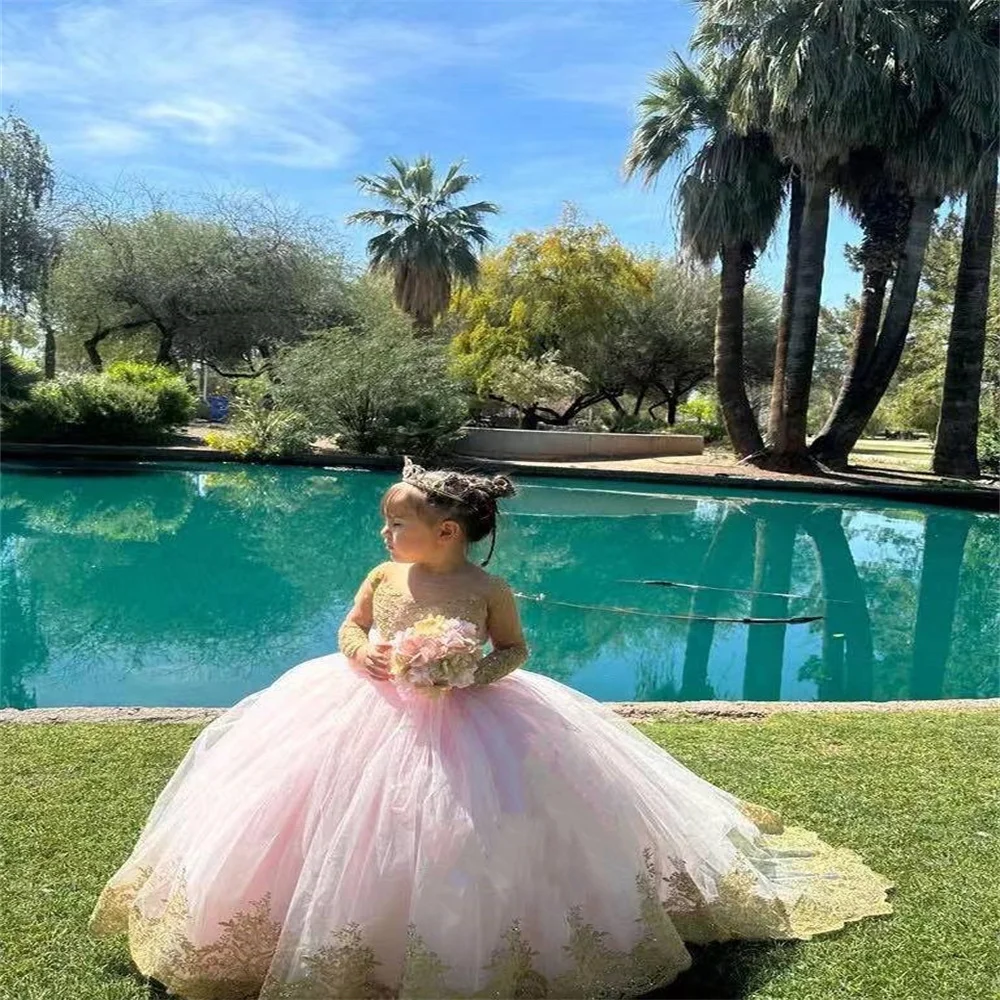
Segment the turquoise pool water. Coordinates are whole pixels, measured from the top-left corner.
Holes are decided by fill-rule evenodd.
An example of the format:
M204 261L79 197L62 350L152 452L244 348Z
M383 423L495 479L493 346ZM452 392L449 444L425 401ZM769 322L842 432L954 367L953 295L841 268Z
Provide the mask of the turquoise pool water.
M525 595L522 612L533 651L531 667L603 700L741 699L850 700L997 696L998 690L1000 519L992 515L871 500L864 504L807 494L732 494L706 488L527 478L504 519L493 567ZM19 707L73 705L230 705L302 660L333 650L337 627L366 569L385 558L378 534L378 498L392 477L364 471L228 466L53 467L6 463L2 475L0 705ZM815 619L783 624L743 624L745 619Z

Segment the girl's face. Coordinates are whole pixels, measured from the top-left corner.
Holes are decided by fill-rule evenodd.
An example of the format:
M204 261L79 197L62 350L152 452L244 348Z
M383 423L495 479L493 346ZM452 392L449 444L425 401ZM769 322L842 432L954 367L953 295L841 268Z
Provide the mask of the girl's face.
M408 498L404 496L386 505L383 512L384 524L380 533L393 561L404 563L435 562L447 547L460 542L460 530L453 520L433 521L419 514L419 497Z

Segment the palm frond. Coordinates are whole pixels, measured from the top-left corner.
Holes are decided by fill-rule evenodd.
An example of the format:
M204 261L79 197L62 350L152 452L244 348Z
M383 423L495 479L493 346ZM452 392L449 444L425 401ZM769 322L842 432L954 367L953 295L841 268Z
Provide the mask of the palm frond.
M639 173L648 186L668 162L680 159L684 165L676 189L683 245L705 263L715 258L723 244L738 241L758 251L766 245L780 213L788 170L779 159L768 136L759 130L739 130L728 109L735 75L732 64L717 59L692 68L676 55L671 66L651 79L651 90L639 104L640 117L624 164L627 177ZM703 141L692 157L687 154L694 137L700 135Z
M473 175L462 173L462 162L453 163L438 184L432 160L424 155L411 163L395 157L389 159L391 174L358 177L359 190L386 203L386 208L362 210L349 216L348 223L376 226L384 230L370 239L367 246L371 269L393 274L396 303L413 317L418 327L428 330L435 317L449 305L453 281L474 283L479 273L479 253L492 238L482 223L483 217L500 211L494 203L483 201L455 206L454 199L478 179Z

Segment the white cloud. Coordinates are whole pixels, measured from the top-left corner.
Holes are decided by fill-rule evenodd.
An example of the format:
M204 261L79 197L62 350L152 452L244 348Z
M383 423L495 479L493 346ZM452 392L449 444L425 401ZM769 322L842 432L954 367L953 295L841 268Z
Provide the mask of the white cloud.
M227 105L215 100L189 96L177 101L157 101L138 108L138 116L143 120L169 128L186 132L196 141L209 145L219 144L241 122L240 109L234 105Z
M81 123L77 143L83 149L93 154L126 154L138 151L148 144L149 138L144 131L124 122L99 119Z
M507 16L468 27L459 20L429 23L380 16L377 4L352 9L335 3L295 7L273 0L226 3L201 0L73 0L8 4L4 12L4 99L24 97L45 101L51 145L90 150L94 155L121 156L158 149L169 156L181 153L198 165L254 160L301 168L329 168L342 164L359 145L359 136L374 118L394 127L385 96L392 92L395 114L408 101L419 100L426 75L450 67L484 66L484 71L516 82L515 55L531 52L541 37L564 38L573 32L599 38L600 21L592 9L561 6L504 9ZM522 80L553 98L612 103L624 90L613 70L598 68L577 72L570 68L539 72Z
M5 50L17 54L5 59L5 98L42 97L61 127L52 142L118 156L166 142L196 151L211 147L213 157L261 160L300 168L326 168L340 163L356 146L357 120L369 90L388 75L406 71L422 61L447 61L460 55L456 45L423 29L372 21L341 23L327 19L310 25L280 7L250 4L230 5L187 0L146 0L138 4L67 3L56 7L18 8L4 14Z

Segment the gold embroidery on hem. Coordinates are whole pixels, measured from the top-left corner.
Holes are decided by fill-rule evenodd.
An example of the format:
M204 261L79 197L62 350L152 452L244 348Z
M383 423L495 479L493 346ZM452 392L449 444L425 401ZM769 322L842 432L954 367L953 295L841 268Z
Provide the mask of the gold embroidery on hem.
M672 861L673 873L663 878L649 848L644 853L644 870L637 875L639 939L629 951L608 947L608 934L587 923L578 907L568 911L565 950L572 970L549 979L535 968L536 953L517 920L508 928L485 969L487 986L475 993L476 998L571 996L606 998L638 995L672 980L691 963L685 944L738 939L804 939L841 928L848 922L893 911L886 897L892 883L869 869L854 851L828 846L810 831L792 827L779 835L763 835L738 854L733 869L703 892L680 861ZM198 947L188 938L191 913L183 877L166 869L151 887L152 872L142 867L129 879L105 887L90 922L95 935L128 931L130 949L139 970L190 1000L311 1000L455 997L448 985L448 966L410 926L400 981L392 987L378 977L379 961L357 924L351 924L333 933L330 944L312 954L299 955L278 949L281 927L271 914L270 897L265 896L221 923L218 938ZM304 974L291 979L287 971L297 966Z

